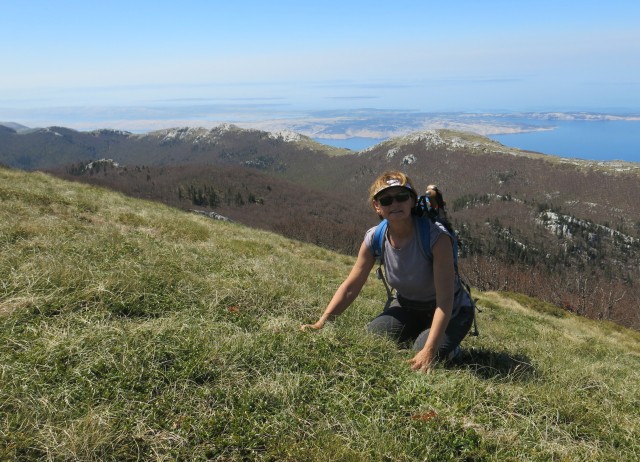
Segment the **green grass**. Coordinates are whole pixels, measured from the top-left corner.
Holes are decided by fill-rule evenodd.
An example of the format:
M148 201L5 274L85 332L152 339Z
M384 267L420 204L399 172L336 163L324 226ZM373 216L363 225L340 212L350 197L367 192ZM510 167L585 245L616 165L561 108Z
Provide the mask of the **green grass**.
M479 336L466 339L462 360L427 375L412 373L405 362L412 354L366 333L364 326L377 313L385 296L381 284L372 277L360 298L344 316L317 333L299 332L299 325L316 319L354 261L349 257L237 225L219 222L88 186L63 182L45 175L0 170L0 460L57 460L382 461L449 460L634 461L640 459L640 338L636 332L559 313L554 308L518 294L480 293Z

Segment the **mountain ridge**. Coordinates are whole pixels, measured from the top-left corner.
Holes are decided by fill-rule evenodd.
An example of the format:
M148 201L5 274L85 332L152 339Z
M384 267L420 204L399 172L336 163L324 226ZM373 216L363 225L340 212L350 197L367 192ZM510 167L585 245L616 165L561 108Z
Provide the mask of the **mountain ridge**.
M15 123L0 123L4 127L18 126L22 128L14 134L23 136L47 134L63 138L87 134L99 139L104 138L115 140L158 140L161 145L169 145L174 142L210 145L214 145L226 134L232 133L236 135L251 134L263 138L297 144L319 152L323 152L331 155L364 154L384 146L398 147L399 145L421 141L429 148L445 147L450 150L463 149L479 153L495 153L544 159L549 161L569 164L588 169L596 168L613 173L626 172L640 173L640 163L618 160L598 161L552 155L510 147L484 136L469 132L446 129L434 129L417 131L388 139L361 151L352 151L348 149L325 145L306 136L287 129L272 132L249 128L242 128L234 124L224 123L210 129L199 127L178 127L156 130L140 134L115 129L98 129L85 132L56 126L33 129ZM11 167L28 169L49 168L53 166L50 162L42 165L38 162L12 162L5 147L5 152L1 153L0 161ZM33 149L27 146L23 145L18 148L25 152ZM87 158L74 157L71 161L87 160ZM0 143L8 144L5 139L0 139ZM101 151L96 147L98 156Z
M154 155L150 150L153 145L166 149L182 147L180 162L194 162L194 151L209 151L226 142L239 143L238 138L245 138L255 143L261 143L272 148L284 144L293 144L299 149L304 149L310 152L320 152L330 155L347 154L349 150L320 144L303 135L284 130L274 133L251 129L243 129L231 124L222 124L212 129L188 127L180 127L165 129L139 134L118 130L103 129L84 132L57 126L27 130L23 132L7 131L0 133L0 162L11 167L29 170L51 168L69 163L110 157L124 164L127 160L140 163L175 163L170 154L168 158ZM127 158L127 153L136 150L142 151L141 155L134 159Z
M30 153L15 148L16 158L33 167L46 158L50 171L64 178L105 186L133 196L156 200L181 208L213 212L240 222L351 254L357 251L364 231L377 220L367 203L367 190L372 179L385 170L401 169L411 176L418 188L435 183L443 189L455 228L460 232L462 265L471 283L486 290L514 290L545 299L575 312L596 318L601 317L639 328L640 272L636 263L640 257L640 209L635 198L640 197L637 163L621 169L619 163L570 162L556 157L510 148L474 134L444 130L421 132L386 141L361 152L328 151L321 145L288 135L282 136L227 125L211 130L183 127L139 135L110 131L86 133L55 127L33 134L34 139L46 140ZM8 164L8 143L1 142L0 162ZM112 158L120 167L92 161ZM24 140L26 135L13 134L1 139Z

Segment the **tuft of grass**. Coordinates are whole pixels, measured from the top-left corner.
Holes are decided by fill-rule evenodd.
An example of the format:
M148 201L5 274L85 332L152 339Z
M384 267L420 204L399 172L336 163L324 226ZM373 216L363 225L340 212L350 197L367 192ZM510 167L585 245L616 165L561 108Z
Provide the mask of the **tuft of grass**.
M386 294L374 276L352 308L319 332L299 332L299 324L315 320L354 262L350 257L233 224L219 222L84 185L68 183L37 173L0 170L0 460L141 460L298 461L587 460L636 461L640 455L640 340L636 332L568 315L559 316L555 308L518 294L478 293L480 337L466 338L462 358L427 375L412 373L405 362L412 354L366 332L365 324L378 313Z

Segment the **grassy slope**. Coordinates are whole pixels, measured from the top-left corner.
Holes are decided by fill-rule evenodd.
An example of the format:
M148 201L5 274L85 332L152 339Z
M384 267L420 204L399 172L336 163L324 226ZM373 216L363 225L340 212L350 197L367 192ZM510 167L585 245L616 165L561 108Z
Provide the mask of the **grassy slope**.
M640 450L640 335L615 326L581 319L517 294L481 293L480 337L466 339L463 360L426 376L410 372L404 362L411 354L365 333L364 325L379 309L385 291L373 277L360 298L342 318L318 333L300 333L299 323L315 320L351 265L352 258L237 225L218 222L85 185L68 183L37 173L28 174L0 169L0 460L353 460L357 461L472 460L639 460Z

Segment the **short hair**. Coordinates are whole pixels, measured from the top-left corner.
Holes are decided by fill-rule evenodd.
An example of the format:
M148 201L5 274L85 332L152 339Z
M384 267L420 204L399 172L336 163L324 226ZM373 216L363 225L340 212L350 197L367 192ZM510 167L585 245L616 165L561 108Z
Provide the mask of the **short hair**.
M387 171L378 177L373 183L370 188L370 202L373 202L378 194L389 188L399 186L407 188L415 199L418 198L410 178L402 172L398 171Z

